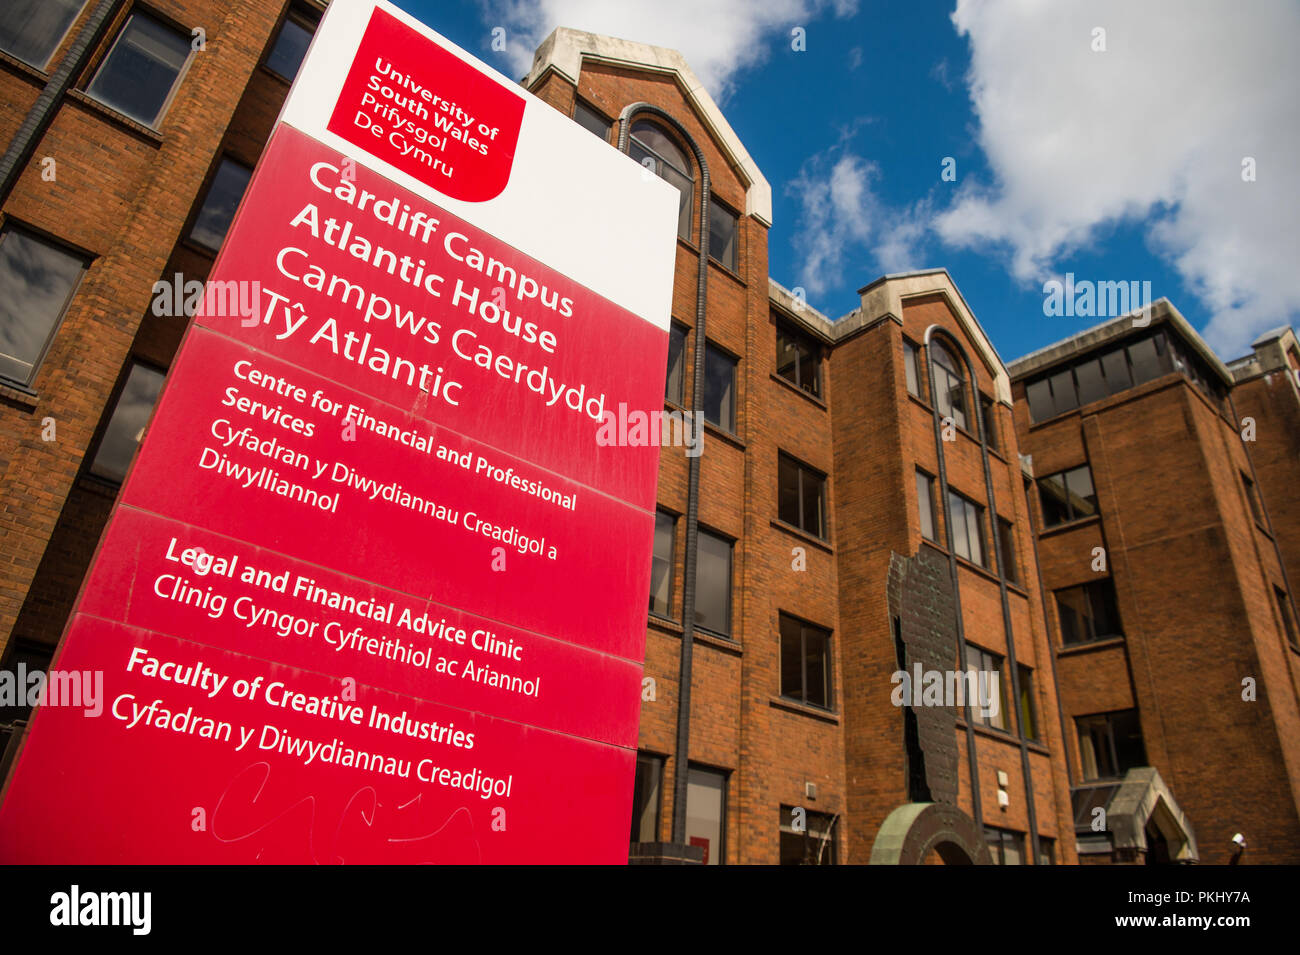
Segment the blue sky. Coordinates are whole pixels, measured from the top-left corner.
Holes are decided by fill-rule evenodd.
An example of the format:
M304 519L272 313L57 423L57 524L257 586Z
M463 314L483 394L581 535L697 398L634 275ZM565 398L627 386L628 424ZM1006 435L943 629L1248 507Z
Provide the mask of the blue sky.
M1150 282L1152 297L1168 297L1226 360L1240 355L1260 331L1294 322L1300 310L1300 180L1300 57L1300 5L1291 0L1145 0L964 0L896 2L861 0L662 0L487 0L460 3L396 0L403 8L509 76L523 76L536 45L556 26L564 25L680 49L700 76L773 188L774 224L769 237L770 272L786 287L803 287L810 303L835 319L857 305L856 290L886 272L946 266L1005 361L1094 325L1101 317L1045 317L1043 282L1072 271L1078 280ZM944 157L955 159L956 182L941 180ZM492 50L494 27L505 28L506 51ZM792 29L805 30L805 50L793 50Z

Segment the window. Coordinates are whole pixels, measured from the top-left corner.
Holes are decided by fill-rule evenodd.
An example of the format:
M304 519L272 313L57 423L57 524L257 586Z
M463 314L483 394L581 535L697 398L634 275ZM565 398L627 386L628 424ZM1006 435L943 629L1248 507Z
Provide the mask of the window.
M738 215L719 203L715 197L711 197L709 208L709 257L733 272L738 271Z
M687 792L686 837L688 845L703 847L705 865L722 865L724 860L723 838L725 829L726 795L727 774L717 771L691 767L688 774Z
M6 0L0 15L0 49L22 61L43 70L61 43L86 0Z
M687 331L685 327L674 322L670 326L668 357L665 392L666 399L680 405L684 405L685 363L685 350Z
M1163 332L1157 332L1131 341L1100 354L1096 353L1027 383L1026 390L1032 421L1037 422L1091 403L1150 380L1174 369L1175 365L1171 347ZM1192 363L1183 363L1182 369L1207 392L1214 391L1198 378Z
M999 865L1024 865L1024 838L1023 834L986 826L984 831L986 840L993 863Z
M959 556L977 565L985 566L984 527L983 508L966 498L950 490L949 495L949 509L954 551Z
M1054 840L1051 838L1039 836L1039 852L1037 864L1042 865L1056 865L1055 861Z
M664 763L663 757L648 754L638 753L636 762L630 838L631 843L658 842L662 802L662 787Z
M1014 525L1009 521L999 518L997 522L1000 550L1001 554L1003 575L1009 583L1017 584L1021 582L1018 572L1018 562L1016 556L1016 546Z
M1122 631L1113 581L1107 578L1082 585L1055 591L1063 643L1069 645L1122 636Z
M209 187L189 235L192 241L214 252L220 248L252 175L252 169L230 158L223 158Z
M1245 493L1254 519L1257 524L1263 526L1265 522L1261 505L1257 493L1256 486L1253 480L1243 472L1239 472Z
M778 515L780 520L822 539L827 537L825 490L825 476L813 470L784 454L778 456Z
M778 321L776 328L776 375L814 396L821 396L820 379L821 347L819 343Z
M1005 675L1003 671L1003 658L967 642L966 647L967 673L976 673L974 687L968 679L962 690L968 694L972 690L979 694L975 699L966 698L973 722L1005 731L1009 728L1006 703L1007 699Z
M690 171L692 167L685 154L673 139L659 127L647 121L640 121L633 124L630 135L629 153L630 157L673 185L679 192L679 238L690 241L692 230L692 207L694 179Z
M1107 396L1101 361L1099 358L1085 361L1075 367L1075 374L1079 404L1083 406Z
M582 127L608 143L612 123L596 110L580 100L575 102L573 119Z
M113 109L147 126L155 126L160 120L188 58L191 48L191 37L165 25L147 14L133 12L86 89L88 94Z
M706 344L704 396L703 404L705 421L734 434L736 423L735 419L736 407L735 393L736 385L736 360L714 346Z
M918 347L908 339L903 338L903 349L906 386L909 393L918 398L922 397L921 383L922 379L919 362Z
M125 384L114 406L107 426L90 468L90 474L114 483L122 483L157 401L164 378L164 373L138 362L133 362Z
M695 625L705 630L724 635L730 635L730 623L732 588L732 553L733 545L730 541L701 529L698 533L697 546L696 579Z
M837 865L836 845L833 834L834 816L805 810L801 807L782 805L780 809L779 829L780 865ZM797 823L796 807L802 816Z
M917 470L916 475L916 482L920 523L922 537L933 542L937 542L937 537L933 497L933 479L923 471Z
M295 6L290 11L282 23L271 50L264 64L268 69L287 81L293 82L304 58L316 28L317 17Z
M779 623L781 646L781 696L825 709L831 707L830 632L781 613Z
M52 243L21 230L9 227L0 232L0 376L25 385L31 383L85 268L85 260Z
M956 425L965 430L968 429L967 409L964 387L964 380L957 361L942 344L936 342L929 345L934 373L935 402L942 417L950 417Z
M656 513L649 606L649 612L664 617L672 617L672 594L674 574L675 529L676 516L659 509Z
M996 404L992 399L980 393L979 397L985 441L989 448L997 450Z
M1275 601L1281 618L1284 632L1289 645L1294 649L1300 650L1300 635L1297 631L1296 622L1292 614L1290 602L1285 591L1274 586Z
M1129 769L1145 765L1146 757L1137 710L1127 710L1076 718L1079 741L1082 775L1085 780L1114 779L1122 778Z
M1037 731L1036 710L1033 693L1033 673L1032 669L1022 664L1017 664L1017 670L1019 697L1019 705L1018 710L1021 734L1028 740L1038 740L1039 736Z
M1095 515L1098 511L1098 504L1089 466L1085 465L1070 470L1049 475L1039 480L1038 484L1045 526L1049 527Z

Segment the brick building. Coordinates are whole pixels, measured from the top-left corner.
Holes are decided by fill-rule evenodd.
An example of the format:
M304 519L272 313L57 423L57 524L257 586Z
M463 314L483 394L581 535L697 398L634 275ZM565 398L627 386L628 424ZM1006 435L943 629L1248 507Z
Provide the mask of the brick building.
M1129 860L1147 855L1226 863L1238 852L1232 837L1242 834L1253 862L1300 862L1300 648L1286 558L1300 558L1294 549L1300 436L1295 335L1288 329L1260 339L1252 356L1225 367L1172 305L1162 298L1145 321L1123 316L1011 363L1016 423L1039 486L1035 505L1040 567L1058 639L1055 649L1081 861ZM1097 809L1105 810L1108 826L1095 832Z
M665 409L696 412L705 421L703 455L663 448L645 667L655 684L643 705L630 846L634 860L704 857L708 863L1074 862L1079 774L1074 716L1124 708L1094 702L1078 670L1055 676L1071 664L1048 592L1076 583L1069 555L1036 533L1042 509L1019 443L1039 441L1010 375L946 270L887 276L861 289L861 307L834 322L768 277L771 186L679 53L561 28L542 43L524 86L676 187L682 193ZM304 1L62 0L19 4L26 18L0 14L0 83L10 109L0 114L0 280L16 291L0 304L0 664L46 667L185 325L185 282L204 279L324 5ZM1262 706L1227 726L1265 760L1257 797L1281 837L1289 792L1277 716L1286 666L1274 653L1254 664ZM1261 428L1295 427L1275 374L1291 336L1257 352ZM1252 637L1263 646L1262 582L1220 599L1225 621L1250 601ZM1250 559L1283 582L1251 530L1234 525L1224 560ZM1287 501L1286 457L1260 461L1259 485ZM1164 756L1182 743L1152 742L1152 766L1186 799ZM22 710L0 713L4 726L21 728ZM990 696L952 695L982 685Z

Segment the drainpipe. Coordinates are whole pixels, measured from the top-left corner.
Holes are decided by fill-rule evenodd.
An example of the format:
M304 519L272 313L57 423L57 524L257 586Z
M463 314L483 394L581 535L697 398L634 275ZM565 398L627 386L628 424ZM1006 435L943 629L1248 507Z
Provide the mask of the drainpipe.
M57 114L61 102L86 64L106 29L126 0L100 0L78 33L74 41L53 72L49 75L44 87L0 160L0 206L6 201L35 150Z
M700 454L689 458L686 536L683 599L683 626L679 670L679 701L677 718L676 759L671 842L685 845L687 787L689 767L690 712L695 607L700 467ZM680 123L665 111L644 101L626 107L621 111L618 150L628 153L631 121L634 115L650 115L672 127L691 148L701 172L699 264L697 274L697 298L691 410L697 422L702 420L706 328L710 187L710 174L706 159L700 147Z

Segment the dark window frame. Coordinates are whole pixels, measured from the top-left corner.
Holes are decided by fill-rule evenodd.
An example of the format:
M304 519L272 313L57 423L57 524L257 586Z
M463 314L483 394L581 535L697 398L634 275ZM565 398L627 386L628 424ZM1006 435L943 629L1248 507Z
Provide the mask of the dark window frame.
M793 828L793 810L798 807L787 804L781 804L778 828L778 857L780 864L786 864L782 843L785 837L802 842L802 856L804 861L797 864L839 865L836 832L837 814L820 812L805 809L805 828L803 832L796 832ZM814 839L824 845L823 861L819 863L806 863L813 854ZM814 833L814 820L821 824Z
M784 682L784 671L778 674L780 682L779 694L783 699L830 712L834 711L834 696L831 641L833 634L831 630L784 611L778 611L778 635L783 658L787 636L784 626L787 622L799 629L801 672L801 684L798 696L788 692ZM822 638L822 664L825 677L825 703L818 703L808 699L808 642L809 630Z
M1281 618L1283 633L1291 649L1300 652L1300 631L1294 618L1290 600L1286 591L1274 584L1272 587L1278 614Z
M574 107L570 118L578 125L593 135L596 135L607 143L615 121L610 119L600 110L587 101L579 97L575 97ZM579 118L579 110L583 110L593 118L603 124L604 128L603 137Z
M296 77L287 77L269 64L280 40L286 24L292 22L307 32L309 36L308 47L319 26L321 14L302 3L292 2L286 8L273 32L271 42L266 46L259 66L277 79L291 84ZM298 67L300 71L302 61L300 61ZM304 61L306 55L304 50Z
M787 320L779 318L775 321L777 362L775 374L781 379L817 399L822 400L822 376L824 352L821 342L812 336L799 330ZM780 362L783 336L789 341L788 349L794 352L793 377L782 372ZM811 388L803 380L803 368L805 360L811 364L813 369Z
M673 319L670 323L669 336L668 363L665 381L665 400L679 407L685 407L687 370L690 366L687 359L691 328ZM673 352L673 338L674 334L680 334L681 346L679 354L680 365L677 370L678 378L677 395L670 393L674 370L672 362Z
M732 771L707 764L690 761L687 766L688 780L691 772L697 772L705 775L721 777L722 784L720 789L719 838L717 865L722 866L726 865L727 838L729 806L729 790ZM687 811L689 815L689 796Z
M924 402L926 378L923 372L923 364L921 360L921 346L904 335L902 339L903 344L904 376L906 390L914 397Z
M1141 731L1140 712L1135 708L1080 715L1075 717L1076 737L1080 755L1080 779L1087 783L1121 780L1129 769L1147 764L1144 736ZM1143 751L1142 759L1130 766L1125 766L1116 739L1117 721L1131 716L1137 732L1137 740ZM1089 777L1084 757L1083 735L1085 728L1089 728L1089 736L1094 739L1090 727L1102 729L1107 747L1104 761L1098 758L1099 754L1093 752L1098 775ZM1117 772L1107 773L1102 770L1113 768Z
M947 517L950 527L953 551L956 556L986 570L989 568L989 556L986 514L986 507L967 497L949 486L948 495ZM975 519L980 554L976 558L970 546L970 516L972 512ZM965 540L967 553L963 554L958 540ZM956 511L962 510L962 519L959 523L956 519ZM958 526L962 533L958 535Z
M657 764L656 804L654 810L654 838L648 841L658 842L662 831L663 812L664 781L667 756L650 751L644 751L638 750L636 757L636 766L638 770L642 764ZM634 770L632 824L636 825L639 815L636 810L636 804L638 796L637 785L637 775ZM629 831L630 842L635 843Z
M1096 517L1101 514L1096 486L1089 462L1043 476L1035 480L1039 493L1040 507L1042 511L1044 529L1053 528ZM1089 495L1079 495L1080 500L1092 499L1093 509L1091 513L1075 513L1076 505L1069 476L1081 471L1087 471L1087 480L1093 492ZM1045 487L1051 480L1060 478L1066 493L1060 504L1049 504L1050 499ZM1057 506L1063 506L1066 511L1066 518L1058 520L1053 520Z
M915 469L917 478L918 512L919 527L922 539L938 544L940 540L938 519L934 501L934 496L936 485L936 478L919 467ZM931 535L926 535L925 528L924 513L921 512L921 482L923 478L926 486L925 504L931 527Z
M250 178L244 187L221 239L223 245L234 220L234 215L251 185L254 166L247 163L231 152L225 151L220 154L211 168L198 200L194 204L183 234L183 243L208 257L215 257L221 247L213 248L193 235L223 166L228 162L247 170Z
M696 606L696 619L693 623L696 628L725 639L732 640L735 583L734 577L735 569L735 550L736 540L722 533L700 526L697 533L696 586L697 594L700 589L699 581L700 565L698 552L699 548L699 538L706 536L721 542L727 545L727 583L725 604L726 618L726 630L721 630L703 625L699 620L698 600Z
M56 249L69 257L80 261L81 267L76 279L71 285L56 314L52 317L42 345L31 363L31 371L25 381L0 372L0 382L9 383L24 391L32 392L41 369L75 299L96 256L84 250L71 245L46 232L10 218L0 223L0 251L10 233L20 233L28 239Z
M743 218L742 214L732 208L726 203L719 200L716 195L711 193L709 213L712 218L715 209L726 215L733 227L731 246L734 262L724 259L715 254L713 236L713 221L706 224L710 231L709 252L709 259L731 274L738 277L741 260L740 246L741 242L741 222Z
M936 339L929 346L929 358L935 386L934 404L937 412L944 418L950 418L957 427L968 434L973 433L970 424L971 412L966 378L963 363L953 349ZM952 363L950 368L939 357L946 357ZM958 402L953 401L953 393L959 394Z
M131 353L124 364L109 401L105 405L93 439L83 460L82 477L108 487L119 488L124 482L95 472L94 468L132 373L137 365L162 376L163 380L141 437L141 443L153 421L165 382L168 369ZM133 462L138 446L131 456Z
M673 613L675 594L675 577L677 550L677 526L680 515L663 507L657 507L655 514L656 521L654 542L652 546L652 570L649 614L660 619L676 621ZM653 552L658 542L658 529L660 515L671 519L672 525L667 574L668 587L666 612L660 612L654 608L653 565L658 555Z
M710 340L705 340L705 394L701 403L706 423L732 436L738 436L739 412L739 390L740 380L739 369L740 359L734 353ZM709 374L708 375L709 362L711 355L730 361L731 372L730 424L720 421L710 421L707 407Z
M822 541L829 541L830 534L828 475L820 470L809 465L785 451L778 450L777 512L778 518L782 522ZM783 461L794 468L796 479L795 492L798 510L797 521L788 520L781 510L783 491L781 483ZM804 511L806 483L810 480L817 484L817 495L820 505L820 527L816 529L809 529Z
M77 88L85 96L115 114L155 132L159 132L163 121L167 116L194 59L193 30L162 11L148 4L137 2L128 6L116 21L109 40L101 46L101 50L84 74ZM101 96L90 92L92 87L111 58L117 45L137 15L150 20L172 31L185 40L188 52L156 114L150 122L145 122L124 112Z
M39 71L48 75L49 68L55 56L64 45L76 24L85 12L88 0L75 0L77 7L61 34L55 39L43 61L38 63L27 59L15 52L8 50L2 50L5 54Z
M1011 724L1007 706L1008 690L1006 675L1007 658L966 640L966 672L996 671L998 678L999 709L996 716L980 713L982 708L978 700L966 700L972 721L978 725L984 726L994 731L1011 735ZM996 724L995 719L1001 719L1002 725ZM964 710L959 710L959 715L964 716Z
M654 174L671 185L681 194L681 188L663 173L663 167L667 167L690 184L684 205L679 201L678 224L677 236L678 240L694 244L695 229L694 212L696 201L695 193L698 183L695 175L691 152L667 126L649 119L636 119L631 125L629 132L629 157L634 146L655 160ZM663 155L638 136L637 130L642 124L656 131L678 150L687 168L682 168L673 160ZM708 228L708 223L701 223L700 228ZM685 215L685 235L682 230Z
M1026 740L1038 742L1042 741L1039 716L1034 695L1034 669L1022 663L1017 662L1017 687L1019 691L1017 701L1017 723L1020 734ZM1031 728L1026 729L1026 721ZM1028 711L1026 720L1026 707Z
M1125 638L1124 629L1119 609L1118 593L1110 576L1053 591L1063 647L1082 646L1104 640ZM1079 616L1067 603L1063 609L1061 595L1081 591L1086 600L1089 611L1083 627L1088 633L1076 639L1067 639L1065 607L1069 609L1072 616ZM1106 612L1113 616L1117 632L1097 633L1097 592L1102 594Z
M995 516L995 522L997 530L1002 576L1008 583L1019 586L1023 583L1019 570L1020 564L1016 550L1016 528L1013 522L1000 516Z
M984 837L994 864L999 865L1017 864L1026 865L1026 834L1016 831L994 826L984 825ZM1019 863L1008 863L1006 859L1008 847L1013 845L1017 848L1019 856ZM995 834L997 837L996 847L992 839Z

